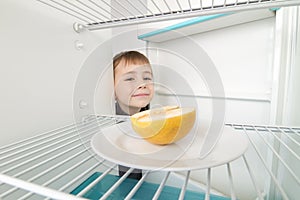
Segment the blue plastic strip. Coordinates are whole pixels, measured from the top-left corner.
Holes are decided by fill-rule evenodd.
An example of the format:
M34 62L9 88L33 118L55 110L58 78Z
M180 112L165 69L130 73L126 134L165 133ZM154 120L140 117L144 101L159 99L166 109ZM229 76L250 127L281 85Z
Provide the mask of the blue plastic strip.
M234 13L225 13L223 14L218 14L206 16L202 16L194 18L190 20L185 21L180 23L169 26L158 30L143 34L138 36L138 39L144 40L143 39L157 35L170 31L182 28L193 25L199 23L211 20L222 17L227 16L232 14ZM270 10L275 12L276 11L280 9L281 8L271 8Z
M270 8L271 11L276 11L280 9L281 8Z
M223 14L218 14L206 16L202 16L191 19L183 22L166 27L165 28L154 31L140 35L139 34L138 39L143 39L154 36L160 34L170 31L178 29L189 26L199 23L215 19L221 17L226 16L231 14L233 13L227 13Z
M100 199L103 195L113 184L119 180L120 176L110 175L106 175L103 179L88 191L84 195L83 197L91 200L96 200ZM124 199L137 183L139 180L127 178L108 198L108 200L115 200ZM151 200L160 184L153 184L155 183L144 182L140 188L137 192L133 197L132 200ZM178 188L169 186L165 186L158 200L169 200L178 199L179 196L182 189ZM71 192L71 194L77 194L90 184L94 180L102 174L100 172L96 172ZM185 200L205 200L205 193L203 193L187 190L185 194ZM211 200L230 200L230 198L223 197L211 194L210 197Z

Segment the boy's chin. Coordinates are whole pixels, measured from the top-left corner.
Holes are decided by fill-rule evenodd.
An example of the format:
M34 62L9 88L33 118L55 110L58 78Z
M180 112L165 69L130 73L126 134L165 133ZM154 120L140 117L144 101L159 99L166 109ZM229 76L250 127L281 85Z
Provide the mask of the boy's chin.
M142 102L136 103L133 105L131 106L135 107L140 108L146 107L149 103L148 100L147 102Z

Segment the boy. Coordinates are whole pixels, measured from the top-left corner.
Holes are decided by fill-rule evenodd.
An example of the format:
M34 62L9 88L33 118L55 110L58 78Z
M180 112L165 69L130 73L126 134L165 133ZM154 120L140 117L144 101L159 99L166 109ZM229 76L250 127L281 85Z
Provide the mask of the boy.
M149 61L147 57L140 53L136 51L128 51L117 54L113 60L114 80L114 84L116 104L116 115L132 115L138 112L149 109L149 104L153 96L154 91L153 86L153 79L151 66ZM128 177L130 178L139 179L142 177L142 170L135 169ZM119 166L119 175L122 176L129 168L123 166Z

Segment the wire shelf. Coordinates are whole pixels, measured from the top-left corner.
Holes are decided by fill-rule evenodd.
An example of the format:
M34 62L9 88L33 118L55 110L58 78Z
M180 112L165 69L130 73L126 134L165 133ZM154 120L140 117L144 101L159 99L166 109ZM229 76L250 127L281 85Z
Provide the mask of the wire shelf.
M245 10L261 9L266 8L275 8L287 6L300 5L300 0L196 0L175 0L171 1L161 0L138 0L133 2L129 0L119 1L121 0L87 0L89 1L77 0L73 1L67 0L35 0L40 3L58 11L66 14L76 19L79 24L83 24L84 27L90 30L95 30L107 28L154 22L176 19L193 17L205 15L209 15L222 13L237 12Z
M90 146L90 138L102 128L121 122L123 118L116 118L112 116L89 116L84 122L70 125L6 146L0 148L0 199L47 199L51 198L56 199L84 199L87 192L106 177L117 173L117 164L103 159L94 154ZM284 178L290 177L292 185L296 188L300 188L299 171L296 167L300 165L299 153L300 133L300 128L296 128L275 126L267 126L232 124L227 124L226 126L232 127L237 134L246 134L251 145L247 151L242 157L223 166L226 170L226 175L228 182L229 188L226 194L220 192L216 189L212 178L215 168L210 168L205 170L206 176L205 180L192 180L191 175L196 171L187 171L183 173L182 184L179 188L180 192L177 199L184 199L188 187L190 183L197 181L201 182L206 199L215 194L227 196L229 198L234 199L239 198L238 193L238 188L234 181L241 178L235 171L236 162L243 162L243 168L248 172L248 178L252 183L252 188L247 188L248 191L254 190L258 199L263 199L267 197L270 199L293 199L291 192L284 183ZM166 171L160 181L152 199L158 199L167 185L167 181L176 172ZM131 199L141 188L148 176L151 176L151 171L144 171L143 177L134 186L131 190L126 192L125 199ZM101 199L106 199L126 180L128 175L133 169L131 168L128 172L116 181L108 190L104 191ZM95 172L100 172L103 174L88 184L85 188L75 195L69 193L72 191ZM260 177L256 170L257 165L263 166L263 174L264 187L262 188L258 180ZM280 173L279 167L283 169L284 174Z

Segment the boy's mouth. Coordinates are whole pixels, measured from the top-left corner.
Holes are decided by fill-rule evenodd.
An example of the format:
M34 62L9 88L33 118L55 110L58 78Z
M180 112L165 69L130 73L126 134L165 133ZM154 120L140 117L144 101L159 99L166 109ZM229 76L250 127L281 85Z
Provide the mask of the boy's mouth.
M142 97L149 96L149 94L145 93L141 93L139 94L135 94L131 96L133 97Z

